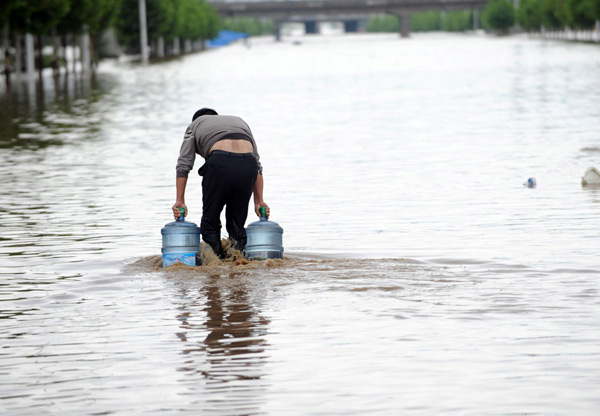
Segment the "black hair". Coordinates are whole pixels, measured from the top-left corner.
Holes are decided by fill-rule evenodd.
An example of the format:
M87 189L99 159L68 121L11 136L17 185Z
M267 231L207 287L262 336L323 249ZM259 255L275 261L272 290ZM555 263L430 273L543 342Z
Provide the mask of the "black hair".
M192 119L193 122L196 118L197 118L204 115L218 115L218 114L215 110L208 108L203 108L195 112Z

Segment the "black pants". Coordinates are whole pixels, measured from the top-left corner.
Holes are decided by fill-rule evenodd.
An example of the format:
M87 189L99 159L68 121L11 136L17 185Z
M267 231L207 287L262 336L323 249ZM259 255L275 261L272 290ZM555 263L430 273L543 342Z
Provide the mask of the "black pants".
M220 215L225 205L226 227L230 238L236 241L235 248L243 252L245 248L247 240L246 232L244 227L248 212L249 201L252 194L258 171L257 161L252 153L234 153L217 150L212 152L199 172L203 177L202 185L203 191L203 212L201 222L202 239L210 245L216 254L223 258L220 233L221 227Z

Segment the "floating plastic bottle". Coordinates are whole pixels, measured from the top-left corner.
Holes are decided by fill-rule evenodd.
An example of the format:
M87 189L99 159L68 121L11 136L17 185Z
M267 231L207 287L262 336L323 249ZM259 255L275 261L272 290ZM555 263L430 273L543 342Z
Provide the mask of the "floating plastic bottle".
M262 207L258 210L261 216L259 221L249 224L246 229L247 237L247 242L245 254L247 259L255 259L259 260L266 259L283 258L283 253L284 249L282 243L282 239L283 229L275 222L268 220L266 216L266 208Z
M194 223L185 221L185 209L181 207L179 208L181 215L177 220L166 224L161 230L162 238L163 268L178 263L190 266L202 265L200 254L200 228Z
M522 184L526 187L531 188L536 188L537 184L537 182L535 178L533 177L529 177L526 182Z

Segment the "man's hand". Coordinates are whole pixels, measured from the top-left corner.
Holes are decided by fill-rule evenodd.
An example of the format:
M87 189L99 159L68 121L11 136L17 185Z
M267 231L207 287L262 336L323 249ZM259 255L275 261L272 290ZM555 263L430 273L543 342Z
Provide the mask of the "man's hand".
M176 220L180 217L181 214L178 208L181 207L182 207L186 210L185 211L184 217L188 215L188 211L187 207L184 202L180 201L176 201L172 208L173 213Z
M181 216L180 212L177 208L182 207L185 209L184 216L185 218L188 214L188 210L185 204L185 190L188 177L176 177L176 202L172 208L173 213L176 220Z
M258 217L260 217L261 216L259 210L261 207L265 207L266 209L266 215L267 219L269 218L270 214L270 209L268 205L263 201L256 202L255 200L255 212Z

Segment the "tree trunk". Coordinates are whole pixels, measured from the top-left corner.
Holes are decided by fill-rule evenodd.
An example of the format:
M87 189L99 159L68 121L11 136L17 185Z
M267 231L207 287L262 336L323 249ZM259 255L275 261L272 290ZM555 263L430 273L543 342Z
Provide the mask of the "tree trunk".
M103 45L102 41L102 37L104 32L99 32L94 35L93 40L92 46L93 52L93 58L96 69L99 66L101 47Z
M62 58L64 63L65 71L65 75L68 75L69 71L67 56L67 37L64 33L62 36L61 34L62 54Z
M165 44L164 39L163 37L159 37L157 41L157 54L158 58L163 59L165 56Z
M59 38L57 32L56 27L52 27L52 37L53 55L52 68L53 72L53 76L56 77L59 75L59 70L60 66L59 61L59 51L60 47L59 42Z
M77 57L78 46L77 45L77 38L74 34L72 37L72 64L73 74L76 74L76 67L78 58Z
M82 70L85 72L89 71L90 67L90 51L89 46L90 42L90 37L87 30L85 27L84 32L81 36L81 56Z
M33 35L30 33L25 33L25 43L26 61L26 65L27 76L30 80L35 76L35 65L34 46Z
M22 68L22 39L21 34L17 32L14 36L15 50L15 70L18 78L22 77L21 76Z
M10 44L9 35L9 25L8 23L4 26L3 35L3 53L4 57L3 62L3 67L5 74L7 88L10 86L10 76L11 68L9 48L9 42Z
M41 35L37 35L37 63L39 74L40 79L42 78L43 66L43 42L42 37Z
M95 36L90 34L89 37L89 42L90 64L90 68L93 72L97 67L98 63L96 48L95 46L96 44L96 38Z

